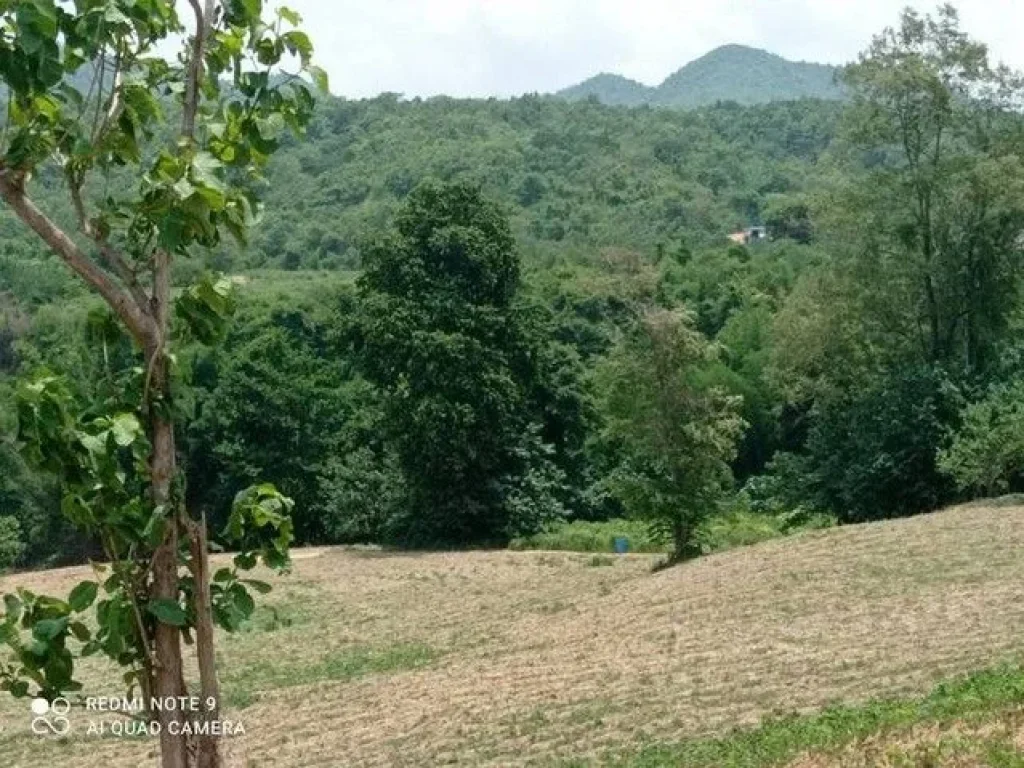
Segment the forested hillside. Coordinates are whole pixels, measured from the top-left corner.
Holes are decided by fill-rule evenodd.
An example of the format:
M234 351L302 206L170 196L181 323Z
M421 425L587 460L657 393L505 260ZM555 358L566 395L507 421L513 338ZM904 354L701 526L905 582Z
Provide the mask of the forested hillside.
M599 73L579 83L556 92L555 96L574 101L594 99L603 104L613 106L637 106L649 103L654 89L639 82L614 73Z
M751 106L728 103L682 111L530 96L511 100L401 99L391 94L360 102L322 97L305 138L282 138L260 189L264 210L243 245L224 239L180 261L174 278L185 303L212 296L227 313L226 286L234 284L237 312L220 340L185 323L191 304L182 307L176 374L182 388L180 450L190 505L220 525L238 491L262 477L296 500L295 527L299 542L499 543L574 519L645 518L692 555L695 526L713 514L768 516L782 528L822 515L852 521L913 514L966 497L1024 489L1024 453L1020 441L1021 305L1018 292L1024 228L1024 123L1009 105L1020 87L1006 72L976 63L977 50L943 25L919 25L907 16L907 38L881 37L864 61L844 72L852 101L804 99ZM59 487L18 452L18 385L45 370L65 375L81 407L98 409L138 365L135 349L80 286L5 209L0 221L0 516L13 562L30 563L79 557L92 547L59 515ZM29 185L58 221L73 221L58 175L44 170ZM932 149L904 140L900 106L909 99ZM114 199L130 182L115 169L91 197ZM766 224L769 238L744 245L727 240L729 232ZM970 61L976 82L956 91L957 56ZM703 63L671 83L705 81ZM946 51L916 69L919 51ZM661 424L701 425L674 433Z
M656 247L703 246L721 241L725 234L773 215L787 200L806 192L817 161L835 136L841 107L831 102L790 102L744 108L731 104L683 113L650 109L618 110L591 103L570 104L536 97L481 101L441 98L405 101L386 95L368 101L323 100L303 142L290 140L269 167L265 214L255 228L248 248L221 250L219 264L226 268L357 268L360 242L383 227L413 188L426 179L473 182L505 207L527 263L552 257L589 259L599 247L612 247L651 251ZM29 234L2 211L3 253L39 250ZM71 215L45 176L41 192L67 220ZM25 268L11 259L2 259L0 275ZM19 288L32 294L31 284Z
M720 241L726 233L769 216L784 198L805 192L814 165L835 134L840 106L825 102L782 103L751 108L724 106L686 113L647 109L617 110L590 103L571 104L533 97L502 101L462 101L442 98L408 103L384 95L368 102L332 101L322 104L307 141L284 150L272 166L266 216L243 259L246 266L357 267L360 236L379 230L418 183L430 178L475 183L510 212L514 233L529 265L539 258L589 258L598 247L613 247L652 252L655 247L701 246Z
M657 86L649 87L619 75L603 73L560 91L555 95L572 100L594 98L603 104L632 106L647 105L680 108L695 108L730 101L746 105L807 98L836 100L844 97L843 89L837 78L838 70L832 66L803 62L792 62L769 52L741 45L727 45L715 49L682 67Z

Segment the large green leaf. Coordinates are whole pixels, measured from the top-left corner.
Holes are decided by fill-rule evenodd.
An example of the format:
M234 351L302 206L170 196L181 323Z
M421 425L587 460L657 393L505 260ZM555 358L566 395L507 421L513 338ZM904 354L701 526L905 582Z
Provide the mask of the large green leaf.
M166 599L155 599L150 601L147 607L148 611L162 622L166 624L177 626L184 626L187 622L187 615L183 607L177 601Z
M94 581L83 581L76 586L69 595L68 602L74 612L80 613L89 608L95 600L98 593L98 583Z
M46 619L36 622L33 626L33 636L42 641L50 640L54 639L67 630L70 620L66 617L51 619Z

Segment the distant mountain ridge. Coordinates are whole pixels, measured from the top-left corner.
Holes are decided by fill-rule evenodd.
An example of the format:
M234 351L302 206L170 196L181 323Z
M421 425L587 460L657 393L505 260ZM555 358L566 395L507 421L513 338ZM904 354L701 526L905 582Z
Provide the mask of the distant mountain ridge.
M571 100L581 100L593 97L604 104L626 106L650 105L683 108L694 108L722 101L733 101L747 105L806 98L837 100L844 98L844 90L837 80L838 68L829 65L790 61L767 51L740 45L727 45L715 49L684 66L654 88L616 74L602 73L571 87L558 91L555 96Z

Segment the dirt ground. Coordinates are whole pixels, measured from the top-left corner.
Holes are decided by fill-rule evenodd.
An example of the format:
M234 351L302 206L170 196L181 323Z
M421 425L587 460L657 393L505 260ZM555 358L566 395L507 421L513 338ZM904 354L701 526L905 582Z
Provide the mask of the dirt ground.
M673 740L755 722L767 713L812 709L832 702L925 691L942 677L1009 658L1024 648L1024 508L973 507L904 520L816 532L711 556L654 574L652 557L525 552L398 554L339 548L299 551L292 574L279 578L249 630L221 640L219 656L229 717L246 729L230 743L230 765L251 767L495 765L546 765L573 758L585 764L649 740ZM156 764L154 739L86 735L90 714L73 709L70 738L33 736L27 702L0 698L0 766L111 768ZM0 579L0 593L18 586L58 594L89 575L88 569L67 569ZM99 660L88 660L81 675L86 695L117 694L117 676Z

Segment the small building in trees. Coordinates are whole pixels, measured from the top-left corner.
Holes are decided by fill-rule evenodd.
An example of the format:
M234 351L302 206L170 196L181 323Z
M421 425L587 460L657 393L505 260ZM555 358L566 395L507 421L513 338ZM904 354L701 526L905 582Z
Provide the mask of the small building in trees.
M768 239L768 229L764 226L755 226L732 233L728 235L729 240L735 243L743 245L747 245L754 242L759 242Z

